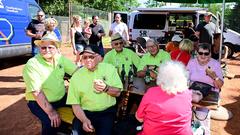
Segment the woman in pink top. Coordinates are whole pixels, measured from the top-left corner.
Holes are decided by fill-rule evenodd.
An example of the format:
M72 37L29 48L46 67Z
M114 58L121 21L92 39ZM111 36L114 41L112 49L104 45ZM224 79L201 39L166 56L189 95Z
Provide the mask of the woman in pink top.
M192 135L191 126L191 121L192 113L191 109L192 105L191 103L192 97L192 93L188 89L188 73L185 68L185 67L182 63L174 61L169 61L160 65L159 70L157 81L158 86L150 88L144 96L136 113L136 119L141 122L143 122L143 131L139 134L144 135Z
M223 76L220 63L211 57L211 45L209 44L203 43L199 45L199 47L197 51L197 57L194 59L190 60L187 66L187 70L188 69L190 74L189 78L191 82L197 81L209 84L210 85L214 86L216 91L220 91L219 90L223 85Z

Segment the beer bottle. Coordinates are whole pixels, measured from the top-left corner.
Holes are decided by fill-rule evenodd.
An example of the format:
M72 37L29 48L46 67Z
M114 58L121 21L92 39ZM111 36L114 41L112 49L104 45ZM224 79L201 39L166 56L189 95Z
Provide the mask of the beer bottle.
M151 80L150 74L150 70L148 64L147 67L144 79L146 84L149 84Z
M129 84L133 84L134 71L133 66L131 63L130 68L128 74L128 82Z
M126 76L125 67L123 63L122 65L122 70L120 74L121 80L124 85L125 83L125 74Z

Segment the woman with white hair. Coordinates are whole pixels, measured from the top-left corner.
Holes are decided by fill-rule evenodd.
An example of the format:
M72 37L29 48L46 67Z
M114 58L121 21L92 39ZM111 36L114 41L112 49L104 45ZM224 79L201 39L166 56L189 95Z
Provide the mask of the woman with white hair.
M58 25L58 21L54 18L51 17L44 20L44 22L45 30L43 34L43 36L47 34L51 34L51 35L55 36L55 38L59 40L55 32L54 31L55 29Z
M192 94L190 90L188 90L188 73L183 64L179 62L175 61L167 61L160 65L158 74L157 81L158 86L150 88L144 96L136 113L136 119L141 122L143 122L143 130L139 135L192 135L191 126L191 121L192 113L191 109L192 105L191 102L192 98Z

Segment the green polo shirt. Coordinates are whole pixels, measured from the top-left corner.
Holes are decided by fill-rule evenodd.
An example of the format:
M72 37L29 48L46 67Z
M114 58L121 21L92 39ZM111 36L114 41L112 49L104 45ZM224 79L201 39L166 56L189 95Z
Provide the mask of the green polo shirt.
M122 71L122 64L126 65L125 66L125 72L128 73L130 68L130 65L133 64L134 64L136 68L137 67L139 66L140 60L139 56L131 50L127 49L128 48L123 48L123 51L118 53L113 49L104 56L104 60L103 62L111 64L116 67L119 73Z
M44 93L49 102L54 102L60 100L65 94L64 77L65 72L71 75L75 70L77 68L73 62L72 62L63 56L59 54L56 54L55 59L55 64L51 64L44 60L44 58L39 54L29 60L24 67L23 72L23 78L25 82L26 86L26 90L25 94L26 100L29 100L34 101L35 99L33 96L32 92L36 91L37 90L42 90Z
M67 104L73 105L74 104L79 104L83 110L94 111L101 111L106 109L116 104L116 98L111 96L106 93L102 92L103 93L96 93L93 84L95 79L100 79L104 81L107 85L114 87L119 88L122 90L123 87L120 78L119 78L116 70L112 65L105 63L99 63L96 70L92 71L90 71L84 67L78 70L72 77L70 81L67 100Z
M138 71L143 70L146 65L154 65L158 66L163 62L171 59L170 54L167 52L161 49L160 49L158 53L155 57L150 54L149 52L144 55L141 59L140 63L138 67Z

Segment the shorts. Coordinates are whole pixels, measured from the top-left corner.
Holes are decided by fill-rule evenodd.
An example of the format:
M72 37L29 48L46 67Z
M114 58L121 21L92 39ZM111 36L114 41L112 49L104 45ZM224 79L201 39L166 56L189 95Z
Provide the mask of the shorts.
M80 44L75 44L75 47L78 52L83 52L84 48L84 45Z

